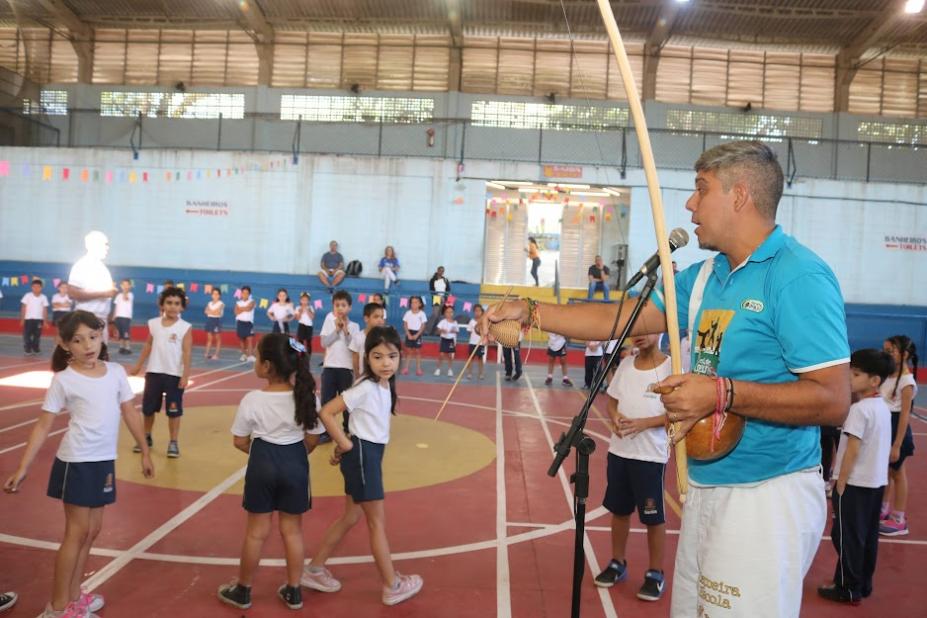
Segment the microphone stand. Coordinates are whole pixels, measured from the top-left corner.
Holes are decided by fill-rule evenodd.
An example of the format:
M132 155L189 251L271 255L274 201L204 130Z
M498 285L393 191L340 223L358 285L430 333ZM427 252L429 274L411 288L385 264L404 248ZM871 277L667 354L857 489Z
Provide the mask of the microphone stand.
M581 590L585 567L585 555L584 546L586 503L589 491L589 458L595 449L595 441L584 433L589 411L609 371L615 364L620 354L621 345L629 335L643 308L656 286L657 280L656 272L647 273L647 281L614 348L603 367L596 373L587 398L580 411L574 418L568 430L561 435L554 448L555 456L548 470L548 475L554 478L572 448L576 448L576 468L574 473L570 475L570 481L574 486L574 513L575 527L571 614L571 618L580 618Z

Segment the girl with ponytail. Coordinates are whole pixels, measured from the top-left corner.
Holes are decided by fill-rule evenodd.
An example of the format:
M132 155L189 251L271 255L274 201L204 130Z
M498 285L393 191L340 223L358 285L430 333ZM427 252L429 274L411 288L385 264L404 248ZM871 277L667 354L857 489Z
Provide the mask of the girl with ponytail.
M308 453L314 449L325 429L319 421L314 379L309 370L309 357L303 344L284 334L273 333L262 338L257 347L255 374L268 382L262 390L249 392L241 401L232 428L234 446L249 455L242 506L248 512L247 529L241 554L238 578L218 589L218 598L225 603L245 610L251 606L251 587L264 542L271 530L273 512L278 512L278 523L286 554L286 581L277 591L277 595L288 608L302 608L300 581L304 557L302 530L302 514L310 509Z
M885 380L881 388L881 393L891 411L892 439L889 468L889 483L882 504L880 534L884 536L899 536L908 534L908 526L905 513L908 489L905 460L915 452L912 431L910 425L910 418L918 388L915 378L918 362L915 344L906 335L896 335L885 340L883 348L894 360L897 368L894 375Z

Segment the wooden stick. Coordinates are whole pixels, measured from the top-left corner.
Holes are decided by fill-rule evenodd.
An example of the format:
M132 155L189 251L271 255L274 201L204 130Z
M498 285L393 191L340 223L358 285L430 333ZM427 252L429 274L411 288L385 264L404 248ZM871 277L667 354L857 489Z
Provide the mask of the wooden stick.
M436 422L440 417L470 364L475 354L486 339L486 333L481 338L481 342L470 354L463 368L458 375L448 394L440 407L438 412L433 420ZM500 302L500 304L505 302L509 296L513 288L511 285Z

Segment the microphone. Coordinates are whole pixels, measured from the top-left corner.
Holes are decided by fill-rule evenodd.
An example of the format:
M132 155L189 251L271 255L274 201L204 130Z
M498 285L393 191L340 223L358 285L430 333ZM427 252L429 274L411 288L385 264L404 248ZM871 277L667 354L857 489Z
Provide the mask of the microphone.
M628 282L625 289L627 290L633 287L645 276L649 274L659 267L659 252L656 252L647 260L637 273L634 274ZM676 228L670 232L669 239L668 238L670 253L681 247L686 246L689 240L689 235L683 228Z

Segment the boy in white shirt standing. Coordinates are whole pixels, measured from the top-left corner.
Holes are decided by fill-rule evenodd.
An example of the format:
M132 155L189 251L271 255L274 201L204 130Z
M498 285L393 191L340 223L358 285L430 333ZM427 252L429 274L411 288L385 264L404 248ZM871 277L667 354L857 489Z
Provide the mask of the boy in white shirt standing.
M353 336L348 346L351 351L353 356L353 366L354 376L361 376L364 372L364 358L366 338L372 328L380 326L384 326L385 321L384 308L380 303L374 302L365 304L363 318L365 323L365 327L364 331L360 331Z
M144 364L148 360L142 406L146 438L149 448L153 443L151 435L155 414L161 410L164 398L168 420L170 439L167 450L167 458L176 458L180 456L178 443L180 423L183 412L182 395L188 383L192 352L192 325L179 317L186 307L187 299L183 289L169 286L163 290L158 298L161 315L148 321L149 336L137 362L130 372L137 376ZM137 453L141 448L136 445Z
M894 359L881 350L865 349L854 352L850 359L852 403L842 429L833 476L836 481L832 495L834 517L831 535L838 557L833 583L818 588L818 595L832 601L856 605L871 594L878 549L881 501L888 479L888 467L892 433L890 411L878 388L895 369Z
M119 354L131 354L132 350L130 345L131 333L131 323L133 315L134 294L131 292L132 286L130 279L122 279L120 283L120 292L114 297L114 320L118 333L120 347Z
M31 283L31 291L24 295L21 302L20 324L23 329L24 350L26 355L38 355L40 351L41 332L43 324L47 321L47 313L49 304L48 299L42 292L43 288L43 281L38 278L34 278Z
M666 414L659 395L649 391L649 385L664 379L671 374L670 359L661 352L657 344L659 335L634 337L633 342L640 352L637 356L630 356L621 362L607 391L609 415L613 425L608 457L607 484L604 506L613 514L611 528L612 560L595 579L596 586L609 587L627 578L626 546L630 528L630 515L636 508L641 522L647 527L649 563L638 598L649 602L661 599L665 583L662 566L665 540L665 525L663 483L668 453L667 435L664 428Z
M253 348L254 334L253 328L254 324L254 311L256 304L253 298L251 298L251 287L246 285L240 288L241 297L236 303L234 309L236 324L236 333L239 339L241 352L240 361L247 361L254 362Z
M325 318L320 334L321 344L325 351L321 379L321 402L323 406L329 401L352 386L354 378L353 367L353 356L349 346L353 339L360 331L357 323L350 321L349 316L352 303L352 296L344 290L337 290L332 297L333 310Z

